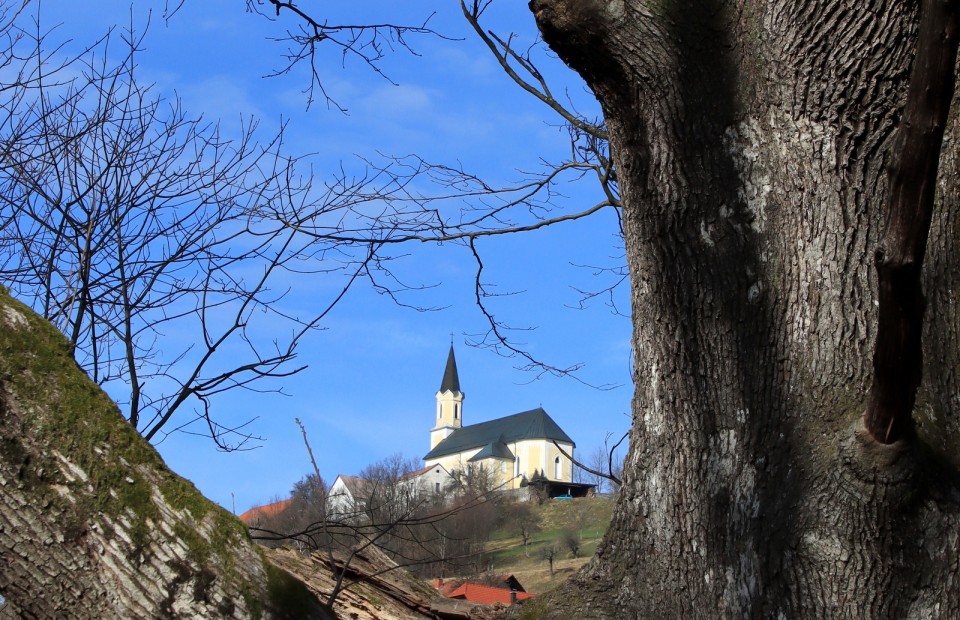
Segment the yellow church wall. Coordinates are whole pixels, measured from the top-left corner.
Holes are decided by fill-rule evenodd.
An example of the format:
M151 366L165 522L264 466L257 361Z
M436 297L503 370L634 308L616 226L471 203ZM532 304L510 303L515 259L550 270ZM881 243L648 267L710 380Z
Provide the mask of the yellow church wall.
M546 474L549 479L571 482L573 478L572 463L556 446L551 443L548 446L546 462ZM561 444L567 454L573 455L573 447L567 444ZM559 477L556 474L556 463L555 459L559 457L561 469Z
M551 442L542 439L517 442L510 446L515 455L520 457L520 475L530 480L536 471L540 471L550 480L572 481L572 462L560 452ZM561 475L557 478L555 467L555 459L558 455L561 460ZM573 453L573 446L568 444L560 444L569 455ZM519 479L514 487L519 487Z
M526 476L528 480L532 478L535 472L542 469L543 452L541 442L523 442L528 444L526 451L527 457L525 461L521 458L521 468L525 471L521 472Z
M519 489L523 477L530 481L536 471L540 471L550 480L572 481L572 462L551 443L542 439L513 442L507 446L520 461L519 472L514 464L496 459L485 459L481 464L486 468L493 471L497 486L507 489ZM470 459L479 452L480 448L425 461L426 465L440 464L449 472L466 471ZM561 466L560 476L556 476L555 460L558 456L560 458ZM568 444L560 444L568 454L573 454L573 446Z

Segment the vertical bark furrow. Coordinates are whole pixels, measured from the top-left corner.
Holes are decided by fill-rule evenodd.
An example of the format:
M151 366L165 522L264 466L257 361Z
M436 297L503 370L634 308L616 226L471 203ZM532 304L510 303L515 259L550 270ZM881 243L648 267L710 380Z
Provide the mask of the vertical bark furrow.
M944 142L944 151L941 158L938 195L928 248L929 259L925 262L923 285L928 301L923 337L924 349L924 381L914 410L918 433L921 440L931 445L941 457L960 467L960 451L950 448L960 442L960 419L952 413L960 410L960 390L955 389L960 381L960 348L951 346L960 336L960 324L953 310L960 306L960 266L957 261L960 257L960 220L956 217L960 176L957 146L960 139L960 117L954 112ZM955 96L953 109L957 110L960 97Z

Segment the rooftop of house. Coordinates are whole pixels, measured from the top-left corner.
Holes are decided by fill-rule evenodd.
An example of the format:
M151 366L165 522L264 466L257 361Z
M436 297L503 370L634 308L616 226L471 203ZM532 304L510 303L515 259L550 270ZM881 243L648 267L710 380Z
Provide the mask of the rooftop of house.
M412 480L434 470L441 470L446 471L441 465L433 464L434 465L429 465L403 475L397 480L401 481Z
M500 443L505 445L513 442L530 439L544 439L567 443L575 446L573 441L546 412L543 408L539 407L535 409L488 421L466 426L456 430L434 447L423 459L429 460L477 448L490 447L491 451L497 451L495 444Z
M284 511L292 501L292 499L286 499L261 506L254 507L241 514L239 518L242 522L249 526L256 524L258 520L262 519L271 518Z
M484 584L492 587L526 593L525 589L516 577L512 574L499 575L489 578L490 583ZM447 596L461 587L467 581L456 579L451 579L435 578L432 583L433 587L439 591L443 596Z
M331 495L335 495L338 493L334 489L337 485L337 481L340 481L354 499L358 499L369 498L371 489L371 482L361 477L339 474L331 487Z
M513 602L520 602L536 596L521 590L469 582L436 580L434 584L440 593L448 598L465 600L476 603L487 604L501 603L509 606ZM510 582L504 581L505 586Z

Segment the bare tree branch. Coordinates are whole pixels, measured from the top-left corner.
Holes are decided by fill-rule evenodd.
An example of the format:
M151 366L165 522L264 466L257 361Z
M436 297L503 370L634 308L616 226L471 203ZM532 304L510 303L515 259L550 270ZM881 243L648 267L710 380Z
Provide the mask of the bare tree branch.
M614 446L607 451L608 459L606 472L591 468L579 461L569 454L554 440L553 443L561 453L578 467L590 474L596 476L612 481L618 486L622 485L622 481L620 477L616 476L614 472L614 455L616 451L622 443L629 435L629 431L624 433Z
M247 10L275 21L283 13L292 14L299 24L298 30L287 30L284 36L273 39L288 45L285 55L286 65L274 73L273 77L289 73L297 66L306 63L310 72L310 82L304 92L307 96L307 107L313 103L317 89L329 106L345 112L346 108L340 105L325 88L320 69L322 62L319 56L321 49L331 48L339 53L344 66L348 58L355 58L379 75L390 80L380 67L380 62L389 51L401 50L414 55L419 55L407 40L410 35L427 35L446 38L428 26L433 14L428 15L421 23L412 25L401 25L386 23L335 24L323 19L317 18L302 8L299 2L277 0L247 0ZM271 12L263 11L266 4L270 6Z
M218 124L187 116L177 99L164 99L136 80L137 57L145 36L131 25L119 35L121 60L113 61L118 36L111 33L67 61L38 18L3 3L8 49L0 59L5 65L0 84L6 96L0 104L0 200L3 227L0 236L0 278L68 337L78 364L119 401L132 425L155 442L200 422L221 450L239 449L255 439L246 423L213 419L211 401L230 390L279 391L270 381L298 373L296 348L359 279L371 277L371 266L379 268L378 244L325 243L302 233L296 220L280 222L264 217L263 213L304 211L318 218L352 198L335 191L316 193L312 176L300 174L301 160L284 153L284 128L260 142L258 122L243 118L238 137L228 138ZM342 278L342 288L309 317L291 315L280 304L289 290L273 288L289 274L311 272ZM30 29L18 27L11 19L33 19ZM278 340L277 326L288 333Z

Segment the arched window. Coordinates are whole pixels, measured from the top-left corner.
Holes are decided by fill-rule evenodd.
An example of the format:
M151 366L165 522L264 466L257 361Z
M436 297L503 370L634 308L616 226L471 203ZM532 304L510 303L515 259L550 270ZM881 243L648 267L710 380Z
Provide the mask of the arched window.
M558 480L562 478L562 467L561 460L559 456L555 457L555 479Z
M459 412L459 404L454 404L454 418L455 420L458 418Z
M514 475L519 477L520 473L520 461L519 456L516 456L515 459Z

